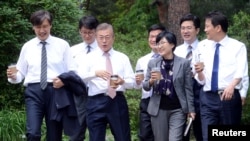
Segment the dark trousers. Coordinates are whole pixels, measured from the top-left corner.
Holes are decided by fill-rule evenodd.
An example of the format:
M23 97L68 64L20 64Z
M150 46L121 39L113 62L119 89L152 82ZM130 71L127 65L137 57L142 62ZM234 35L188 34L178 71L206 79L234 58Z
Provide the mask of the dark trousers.
M39 82L34 84L30 84L26 87L25 92L25 96L26 116L26 126L27 134L26 132L27 140L30 141L40 141L41 139L41 127L43 120L44 116L45 117L46 129L46 140L49 141L61 141L62 139L62 123L56 121L50 120L49 121L50 116L51 104L54 89L52 85L48 84L47 88L45 90L41 90Z
M148 113L147 111L148 105L150 98L146 98L148 99L141 99L140 106L140 118L139 125L140 123L139 135L140 141L154 141L154 139L151 123L151 117Z
M232 99L227 101L223 100L223 101L220 100L220 96L217 92L213 92L209 91L207 92L201 91L200 99L201 105L200 105L202 128L203 137L203 141L208 141L208 126L211 125L239 125L241 121L241 113L242 111L241 98L238 90L235 90Z
M86 119L86 108L87 96L83 95L78 96L74 95L74 100L75 102L78 115L78 119L79 119L80 126L79 130L76 131L74 135L70 136L70 141L83 141L85 138L85 133L87 128Z
M89 96L87 102L86 109L87 107L87 124L89 132L90 140L88 141L105 141L106 131L107 125L109 124L111 131L114 136L114 140L117 141L131 141L130 128L129 120L129 116L127 102L124 95L123 96L122 92L117 92L116 98L112 99L104 94L99 94L95 96Z

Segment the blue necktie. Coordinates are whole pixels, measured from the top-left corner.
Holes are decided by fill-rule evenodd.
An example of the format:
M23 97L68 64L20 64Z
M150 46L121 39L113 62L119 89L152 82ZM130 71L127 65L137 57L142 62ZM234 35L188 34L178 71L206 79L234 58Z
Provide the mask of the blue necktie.
M89 45L87 45L87 50L88 48L87 53L88 54L91 50L91 46Z
M218 42L216 45L216 48L214 56L213 68L212 72L211 87L211 91L212 91L214 92L218 90L218 76L219 60L219 49L220 45Z

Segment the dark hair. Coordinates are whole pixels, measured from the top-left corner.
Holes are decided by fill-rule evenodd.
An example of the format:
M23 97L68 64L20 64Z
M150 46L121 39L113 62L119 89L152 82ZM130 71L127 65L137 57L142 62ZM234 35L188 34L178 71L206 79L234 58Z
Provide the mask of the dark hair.
M94 29L96 29L97 25L98 27L99 21L93 16L90 15L82 17L79 21L79 28L80 30L83 26L84 27L91 30Z
M148 36L150 32L156 30L161 30L162 31L167 29L162 25L160 24L155 24L151 26L150 26L148 30Z
M211 19L211 22L214 27L218 25L220 25L223 31L226 33L228 29L228 22L227 18L224 14L219 11L212 11L208 13L205 17L205 19Z
M159 43L161 39L165 38L168 42L169 43L174 45L173 49L171 50L174 51L175 49L177 44L177 40L175 34L171 32L165 30L161 32L161 33L157 35L156 39L156 43Z
M51 14L47 11L43 10L40 10L35 12L31 15L30 19L30 23L31 22L33 26L41 25L44 20L47 19L51 26L53 19L53 18Z
M184 21L192 21L196 29L199 28L200 28L200 21L199 17L196 16L190 13L189 13L185 15L180 19L180 27L181 25Z

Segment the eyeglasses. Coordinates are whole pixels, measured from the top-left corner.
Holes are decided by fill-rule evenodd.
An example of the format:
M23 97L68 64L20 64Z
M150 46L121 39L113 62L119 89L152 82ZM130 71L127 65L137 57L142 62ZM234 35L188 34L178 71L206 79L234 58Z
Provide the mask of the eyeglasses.
M83 35L87 35L91 36L95 33L93 31L91 32L84 32L80 31L81 34Z
M98 39L102 41L104 40L109 41L111 38L111 36L99 36Z
M158 47L166 43L169 43L167 41L164 41L160 42L156 44L157 46Z

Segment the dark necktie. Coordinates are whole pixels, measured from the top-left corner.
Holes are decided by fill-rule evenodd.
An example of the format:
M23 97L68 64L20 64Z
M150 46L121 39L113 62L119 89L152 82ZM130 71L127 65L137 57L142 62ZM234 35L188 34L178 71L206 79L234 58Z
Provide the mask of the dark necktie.
M91 46L89 45L87 45L87 55L91 50Z
M218 76L219 60L219 50L220 44L218 43L217 42L214 56L213 68L212 72L211 85L211 91L215 92L216 91L218 90Z
M41 68L40 81L41 89L42 89L44 90L47 86L47 59L46 46L45 48L46 42L42 41L41 43L43 46L42 45L41 60Z
M113 74L112 63L111 65L110 54L108 53L104 53L104 54L106 57L106 70L112 75ZM110 77L108 80L108 95L112 98L114 98L116 95L116 90L110 87Z
M186 59L191 60L192 58L192 46L190 44L188 47L188 52L186 56Z

